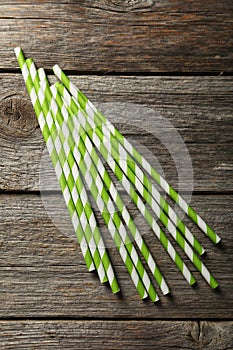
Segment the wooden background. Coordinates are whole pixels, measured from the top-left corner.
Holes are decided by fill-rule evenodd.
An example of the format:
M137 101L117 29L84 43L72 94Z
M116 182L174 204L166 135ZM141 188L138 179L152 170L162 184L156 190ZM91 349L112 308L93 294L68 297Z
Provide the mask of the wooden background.
M232 215L233 199L233 137L233 81L232 77L233 1L219 1L141 0L59 1L0 0L0 248L0 349L151 349L233 349L233 260L233 219ZM112 295L108 288L100 284L96 276L87 272L77 243L59 230L48 215L41 197L39 183L39 172L44 143L13 52L15 46L21 46L27 57L33 57L37 65L46 68L50 75L52 64L59 63L87 95L96 102L130 102L153 108L176 127L187 146L193 163L194 179L193 206L222 237L222 245L214 247L194 225L189 225L206 247L208 253L203 259L219 281L221 287L213 292L188 263L198 281L196 288L190 288L148 230L145 237L160 266L172 290L171 297L161 297L161 303L154 305L149 301L140 300L121 261L113 248L109 249L122 289L122 295ZM177 186L177 174L171 159L165 149L140 128L118 125L127 137L132 137L145 145L156 155L169 182ZM55 205L59 201L59 194L49 192L42 195ZM52 172L48 171L47 177L52 178Z

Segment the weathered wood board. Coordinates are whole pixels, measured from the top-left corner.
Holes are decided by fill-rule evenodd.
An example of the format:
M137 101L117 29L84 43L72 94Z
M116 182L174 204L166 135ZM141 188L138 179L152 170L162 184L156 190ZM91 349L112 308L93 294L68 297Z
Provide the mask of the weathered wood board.
M207 255L202 259L220 282L220 287L217 291L210 288L180 250L177 248L199 282L195 288L190 287L179 272L149 229L138 216L137 223L168 282L172 291L171 297L161 296L161 302L153 306L149 300L145 302L141 301L113 244L109 244L110 255L122 288L121 296L113 295L107 286L100 284L96 275L87 272L80 250L73 235L67 237L72 228L69 224L69 217L64 215L66 209L61 203L62 198L56 194L50 195L42 201L40 195L7 195L1 194L0 199L1 225L0 231L1 241L1 255L0 262L2 278L1 290L0 317L71 317L77 313L78 317L119 318L123 317L152 319L181 318L207 319L212 318L231 318L233 302L232 287L232 258L233 254L232 235L232 214L233 197L224 195L194 196L192 201L193 205L222 237L222 242L221 246L215 246L193 225L188 225L207 249ZM129 202L129 208L135 219L138 215L133 205ZM47 210L48 203L55 208L53 212ZM60 222L55 218L60 216ZM102 228L102 221L98 222Z
M106 116L129 138L146 147L146 157L154 163L156 157L168 181L178 188L177 170L183 169L183 149L176 137L178 131L186 145L192 161L194 190L199 191L215 191L219 192L232 191L233 154L232 150L233 136L233 123L232 119L233 107L233 85L230 77L188 77L184 79L175 77L100 77L96 76L78 77L72 76L72 80L80 86L92 100L97 101L100 108L106 112ZM0 91L1 100L0 105L0 149L1 167L0 190L39 190L39 174L41 167L42 156L47 154L41 133L21 76L13 74L0 75L1 86ZM180 190L189 190L192 173L188 169L185 175L186 183L181 184ZM54 178L52 168L45 169L45 176L52 186ZM162 130L166 132L164 145L155 138L165 134ZM169 152L174 151L176 163L172 158ZM134 111L139 114L134 119ZM124 105L125 100L130 103ZM51 82L56 81L51 77ZM169 151L166 146L171 146ZM17 92L15 86L19 87Z
M233 235L232 228L233 184L232 180L233 162L233 82L232 78L233 58L233 3L229 0L222 1L140 0L120 1L116 0L46 1L16 0L0 1L0 248L0 348L5 350L38 349L127 349L152 350L163 349L224 350L233 349L233 285ZM75 238L65 206L57 185L51 165L13 50L17 46L21 46L27 57L31 57L51 74L53 64L58 63L126 136L136 144L176 188L186 192L185 196L190 197L190 189L194 190L191 203L222 238L222 244L215 246L185 217L185 221L207 249L207 253L202 259L220 282L220 288L213 292L178 249L199 282L194 288L189 287L131 203L125 196L129 208L172 289L171 297L160 296L161 302L154 305L149 301L141 301L111 241L106 241L121 287L121 295L113 295L107 285L100 285L96 273L88 273ZM190 155L193 167L184 172L180 172L187 160L187 154L175 137L176 130L180 134ZM105 237L107 232L98 213L98 222ZM55 78L50 75L50 81L55 83Z
M136 349L143 350L160 349L165 350L169 349L174 350L185 348L195 350L221 350L232 349L232 340L233 322L183 321L119 321L88 321L84 320L80 321L28 321L0 321L1 332L0 345L6 350L11 350L16 348L20 350L37 348L42 350L53 349L61 349L76 350L78 345L82 350L90 349L117 350L120 348L132 350Z
M230 72L232 68L232 42L233 34L232 1L228 0L221 2L214 0L206 2L200 1L153 1L149 0L131 1L109 1L105 0L97 1L63 1L59 4L55 1L33 1L2 1L0 12L1 69L14 69L18 68L13 51L13 47L21 45L28 55L37 57L38 63L47 68L58 62L68 69L85 72L89 71L96 72L216 72Z

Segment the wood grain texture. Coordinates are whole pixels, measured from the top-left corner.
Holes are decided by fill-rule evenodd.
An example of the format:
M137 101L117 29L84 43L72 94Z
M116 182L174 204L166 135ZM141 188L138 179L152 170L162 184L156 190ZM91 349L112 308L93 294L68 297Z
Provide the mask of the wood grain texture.
M182 152L179 159L179 150L174 134L174 126L186 144L192 160L194 173L194 188L198 191L233 191L232 179L233 163L232 144L233 124L232 120L233 106L232 102L233 88L232 79L228 77L186 77L185 79L177 77L110 77L88 76L82 77L72 76L72 80L77 83L80 87L106 114L127 137L146 147L148 159L155 165L156 157L167 178L174 186L178 186L178 179L174 161L166 148L158 139L166 134L166 139L173 147L177 159L177 163L182 169L183 163ZM5 190L38 190L44 142L32 108L30 100L26 93L23 80L19 74L0 75L0 148L1 166L0 189ZM53 190L54 182L53 168L48 166L43 173ZM182 189L186 190L190 189L191 173L186 172L186 183L182 183ZM55 82L54 77L50 77L51 82Z
M22 349L125 349L154 350L161 349L224 350L233 349L233 236L232 197L233 145L233 86L231 74L233 66L233 1L171 0L79 0L46 0L40 1L22 0L0 1L0 239L0 348L5 350ZM179 166L184 168L184 156L174 136L174 126L186 144L193 163L195 192L192 198L192 205L216 231L222 238L222 243L215 247L187 218L183 218L206 248L207 253L202 259L220 283L220 288L213 292L179 250L199 283L193 288L189 287L177 269L163 250L127 196L123 198L169 283L172 293L168 298L160 294L161 302L154 305L148 300L141 301L113 244L107 237L108 233L99 214L96 214L121 286L121 295L113 295L107 285L100 285L96 273L88 273L75 238L64 202L59 192L32 192L40 189L59 190L48 155L43 157L44 143L20 73L12 48L20 45L28 57L33 57L37 65L49 69L56 63L74 75L73 79L127 137L134 141L147 156L175 187L184 190L192 188L191 173L186 171L178 184ZM165 137L175 155L176 163L161 141Z
M120 282L122 293L118 295L113 295L107 285L101 285L95 273L88 273L85 266L77 243L72 233L70 222L60 196L56 195L43 196L35 195L1 195L0 196L0 210L1 214L0 231L1 252L0 263L1 278L0 291L0 317L4 318L9 317L80 317L95 318L166 319L180 319L231 318L233 309L232 280L232 268L233 246L232 233L233 221L232 214L233 196L194 196L192 202L193 206L222 237L222 242L221 246L214 246L194 225L188 224L203 244L207 251L207 255L202 258L207 266L214 274L220 284L220 289L212 290L187 260L182 252L178 250L194 274L198 282L195 288L190 287L186 282L142 219L138 215L132 203L127 204L150 249L168 282L172 292L171 297L161 296L161 302L154 305L148 300L144 302L140 300L123 264L113 244L108 245L111 258ZM98 214L98 221L102 231L102 223ZM48 209L52 207L53 212Z
M56 1L33 2L29 1L14 1L8 2L2 1L1 6L0 23L1 27L0 38L2 46L0 60L0 68L8 69L18 68L13 51L14 46L21 45L27 55L36 57L39 64L47 68L59 61L68 70L104 72L206 72L232 72L232 39L233 29L232 2L228 0L220 3L216 0L212 0L207 2L190 0L185 3L179 0L155 1L148 0L132 1L86 1L77 2L63 1L58 6Z
M80 348L83 350L90 349L97 350L101 349L105 350L132 349L146 350L157 349L167 350L168 348L174 350L183 348L195 350L224 350L232 348L233 340L232 336L233 326L233 322L209 322L203 321L199 322L181 321L172 322L166 321L119 321L115 322L109 321L28 321L0 321L1 331L0 346L6 350L20 349L68 349L70 350Z

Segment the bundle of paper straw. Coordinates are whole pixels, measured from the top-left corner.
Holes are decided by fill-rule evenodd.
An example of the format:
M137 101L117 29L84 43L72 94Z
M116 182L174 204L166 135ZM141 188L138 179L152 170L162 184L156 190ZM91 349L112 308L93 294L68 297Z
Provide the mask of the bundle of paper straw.
M150 297L153 302L159 301L159 296L155 289L155 282L164 295L169 293L169 288L154 258L126 206L103 162L109 166L151 228L165 250L190 285L194 284L196 280L170 240L170 234L198 271L212 288L216 288L219 284L198 256L206 252L201 244L153 184L153 179L210 239L214 243L218 243L221 239L157 171L107 119L96 108L86 96L77 88L57 65L52 68L59 82L51 86L42 68L37 70L32 59L25 59L21 49L16 47L15 52L29 94L60 185L85 262L89 271L96 270L101 283L108 282L113 293L119 292L120 288L103 238L94 212L91 206L90 195L101 214L116 247L141 298ZM158 218L166 230L161 229L157 222Z

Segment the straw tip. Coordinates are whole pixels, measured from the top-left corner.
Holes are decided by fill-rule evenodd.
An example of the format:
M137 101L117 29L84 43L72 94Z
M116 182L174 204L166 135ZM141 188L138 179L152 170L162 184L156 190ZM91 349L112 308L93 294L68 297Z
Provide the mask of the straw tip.
M167 289L163 291L163 295L166 295L170 294L170 290L168 289Z
M199 256L206 255L206 250L203 248L201 249L199 254L201 255Z
M53 66L53 70L56 76L61 80L61 69L60 68L57 64Z
M18 56L22 50L21 47L18 47L14 48L15 55Z
M39 68L38 70L38 74L41 81L45 81L46 79L46 74L44 69L43 68Z
M196 281L194 277L192 276L190 281L190 285L193 286L195 286L197 282Z
M56 63L53 67L53 70L55 70L59 69L58 63L57 65Z
M141 299L143 300L148 298L148 295L146 291L145 291L143 295L141 295Z
M120 291L121 291L119 287L115 288L117 289L112 290L112 293L115 294L120 293Z
M160 301L160 299L157 295L153 301L155 303L161 302Z

